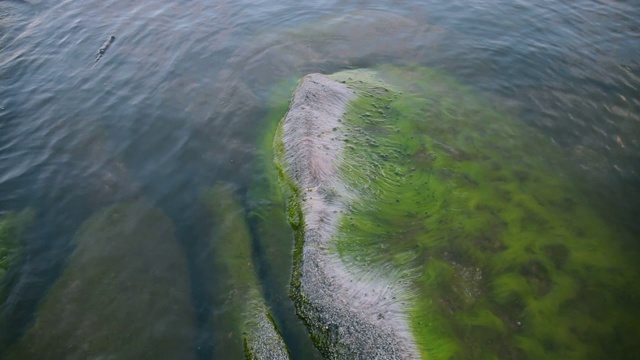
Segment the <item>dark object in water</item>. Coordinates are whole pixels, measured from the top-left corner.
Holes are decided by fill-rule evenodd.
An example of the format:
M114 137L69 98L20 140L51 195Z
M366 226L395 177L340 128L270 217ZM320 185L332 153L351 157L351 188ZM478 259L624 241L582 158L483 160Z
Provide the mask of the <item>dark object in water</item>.
M110 46L114 41L116 38L116 37L112 35L99 49L98 54L95 60L95 62L98 62L103 55Z

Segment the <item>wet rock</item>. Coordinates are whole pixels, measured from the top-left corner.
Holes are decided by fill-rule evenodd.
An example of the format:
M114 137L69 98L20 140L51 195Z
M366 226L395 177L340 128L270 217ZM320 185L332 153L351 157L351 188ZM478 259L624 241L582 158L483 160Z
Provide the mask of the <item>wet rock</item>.
M277 85L271 97L271 105L260 140L257 146L251 185L247 194L248 219L254 239L258 257L257 262L262 281L266 299L273 309L274 320L278 324L294 358L313 359L321 359L321 356L309 338L303 323L296 315L294 305L289 295L292 268L293 232L287 220L286 205L282 188L278 182L278 174L273 164L273 138L279 121L287 109L291 91L295 86L294 82Z

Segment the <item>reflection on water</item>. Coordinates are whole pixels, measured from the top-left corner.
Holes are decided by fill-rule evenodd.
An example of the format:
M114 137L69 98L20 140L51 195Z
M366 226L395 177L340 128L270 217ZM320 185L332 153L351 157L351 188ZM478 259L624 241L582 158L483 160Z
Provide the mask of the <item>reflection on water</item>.
M487 102L510 111L560 145L582 173L587 194L595 209L639 238L640 226L635 220L640 213L640 142L635 134L640 133L640 82L638 8L630 1L506 1L490 2L470 0L406 2L319 1L310 6L290 1L75 2L27 1L0 1L0 212L33 208L35 225L28 231L20 274L12 284L2 312L15 340L31 323L39 303L74 260L73 239L81 224L105 206L142 197L165 213L175 225L176 238L191 261L198 252L196 244L209 235L197 204L201 193L219 180L236 183L241 193L251 186L257 144L274 84L311 72L332 72L346 68L374 66L383 63L419 63L443 70L483 95ZM196 312L194 348L199 358L209 358L215 346L209 329L210 293L190 260L191 300ZM99 62L93 63L99 48L113 34L117 39ZM272 306L291 307L280 293ZM294 345L290 347L295 358L308 351ZM637 252L637 241L624 246Z

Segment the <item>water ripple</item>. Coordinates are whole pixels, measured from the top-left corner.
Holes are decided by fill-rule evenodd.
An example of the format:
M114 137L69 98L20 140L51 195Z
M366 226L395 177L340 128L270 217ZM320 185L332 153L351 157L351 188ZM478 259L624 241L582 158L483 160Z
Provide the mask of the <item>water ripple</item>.
M636 220L640 202L640 141L636 138L640 130L640 24L640 9L634 1L616 0L543 1L467 0L407 2L317 1L310 5L292 1L112 1L0 1L0 212L31 206L38 210L39 230L30 240L30 262L21 284L15 290L17 324L24 324L64 260L70 240L80 223L94 210L123 199L144 197L172 215L180 232L194 224L190 216L200 190L220 180L232 181L244 189L251 181L256 141L274 84L312 72L331 72L346 68L374 66L381 63L421 63L447 72L478 91L491 103L508 110L564 147L592 185L594 199L624 224L640 234ZM95 62L99 47L112 35L117 38L99 62Z

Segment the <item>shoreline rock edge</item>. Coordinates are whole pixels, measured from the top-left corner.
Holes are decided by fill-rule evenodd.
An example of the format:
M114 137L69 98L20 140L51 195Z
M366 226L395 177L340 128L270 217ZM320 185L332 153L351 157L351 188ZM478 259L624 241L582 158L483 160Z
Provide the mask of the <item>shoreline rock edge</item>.
M356 92L331 76L310 73L301 80L294 94L289 111L281 123L275 138L276 165L281 177L291 190L289 201L289 220L295 232L294 266L291 291L299 315L307 325L313 341L324 356L330 359L342 358L363 359L385 358L390 359L420 359L419 351L410 328L406 307L411 294L406 283L385 269L371 270L348 266L339 256L334 239L346 208L360 197L357 191L341 178L340 168L347 133L342 121L350 102L357 98ZM367 77L367 71L352 74Z

